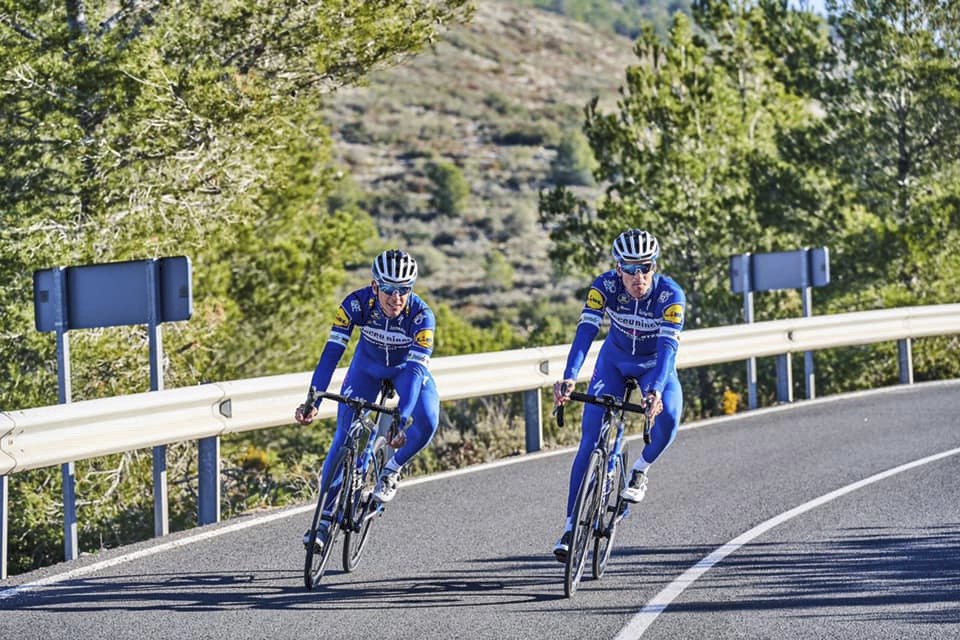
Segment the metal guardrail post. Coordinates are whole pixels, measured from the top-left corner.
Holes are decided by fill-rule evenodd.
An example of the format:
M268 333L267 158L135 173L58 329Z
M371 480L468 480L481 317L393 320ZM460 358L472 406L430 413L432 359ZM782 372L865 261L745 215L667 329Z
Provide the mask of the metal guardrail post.
M532 453L538 451L542 448L542 411L541 390L538 388L530 390L523 391L523 399L525 422L525 440L527 453Z
M793 401L793 392L791 358L791 354L788 353L777 356L776 361L777 383L777 398L778 402L789 403Z
M220 436L215 436L199 439L198 444L199 467L198 490L198 525L203 525L215 523L220 521Z
M905 338L898 341L898 355L900 378L900 384L912 384L914 381L912 362L912 347L910 338Z
M8 537L8 477L5 475L0 475L0 580L7 579Z

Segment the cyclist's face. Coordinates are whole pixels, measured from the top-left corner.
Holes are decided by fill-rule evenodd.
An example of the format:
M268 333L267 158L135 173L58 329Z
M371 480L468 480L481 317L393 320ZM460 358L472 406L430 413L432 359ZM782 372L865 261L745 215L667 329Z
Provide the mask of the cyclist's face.
M653 277L656 270L656 264L655 261L647 273L643 273L642 270L638 270L632 275L623 270L619 264L617 270L629 294L633 297L639 299L646 295L652 286Z
M372 281L372 285L377 294L379 304L381 308L390 319L398 317L406 306L409 299L410 291L404 294L397 290L388 295L377 285L376 281Z

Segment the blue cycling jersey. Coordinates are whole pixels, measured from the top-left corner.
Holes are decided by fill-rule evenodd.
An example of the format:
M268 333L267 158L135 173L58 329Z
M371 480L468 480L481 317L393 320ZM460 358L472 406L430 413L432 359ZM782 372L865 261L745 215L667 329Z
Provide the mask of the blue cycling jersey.
M650 385L644 392L654 391L662 393L668 375L675 370L676 355L680 333L683 328L686 302L684 291L672 278L661 274L654 274L651 288L641 300L630 295L616 269L597 276L588 292L564 372L564 379L576 379L588 351L601 326L604 316L610 317L610 329L603 346L604 350L613 349L609 357L643 362L657 370Z
M395 318L389 318L380 306L372 285L349 293L337 310L329 338L312 378L311 387L316 390L326 390L338 363L351 337L354 327L360 327L360 338L351 366L360 365L374 377L393 380L399 396L399 409L404 419L411 416L425 378L430 377L428 366L433 347L436 324L433 313L426 303L414 293L410 293L406 308Z

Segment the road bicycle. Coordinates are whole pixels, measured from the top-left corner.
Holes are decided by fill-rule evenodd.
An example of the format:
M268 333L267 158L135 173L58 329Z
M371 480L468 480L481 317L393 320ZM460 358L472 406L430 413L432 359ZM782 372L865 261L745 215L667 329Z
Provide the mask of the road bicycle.
M312 590L319 584L339 534L343 532L342 564L344 571L351 572L358 566L374 519L382 515L385 506L372 496L388 455L388 445L399 429L400 417L398 409L385 407L383 403L395 394L388 380L383 382L377 403L327 392L319 393L317 397L329 399L349 406L355 413L343 445L336 454L329 486L321 486L307 538L304 577L306 589ZM391 415L393 419L387 435L379 433L378 420L380 415ZM322 549L315 542L320 522L326 522L328 534ZM324 512L326 505L333 505L326 516Z
M609 395L596 396L577 392L570 393L570 399L601 406L604 410L598 441L592 452L574 504L571 539L564 570L564 590L566 597L571 597L577 589L585 567L589 541L593 540L592 561L592 574L595 579L600 579L612 552L617 526L626 514L628 505L620 495L627 483L628 448L624 442L625 415L628 411L643 415L643 435L645 443L649 443L651 423L646 404L629 404L629 397L639 386L635 379L628 377L623 401ZM556 409L557 426L563 427L563 406Z

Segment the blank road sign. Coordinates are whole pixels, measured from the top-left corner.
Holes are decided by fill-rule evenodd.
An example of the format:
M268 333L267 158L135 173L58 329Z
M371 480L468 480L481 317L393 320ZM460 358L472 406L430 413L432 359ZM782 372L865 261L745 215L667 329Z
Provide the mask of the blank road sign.
M744 254L730 257L731 286L733 293L740 293L744 291L765 291L823 286L829 283L829 254L827 248L815 248L792 251L755 254Z
M61 270L65 283L65 305L66 329L76 329L117 326L149 323L151 296L155 311L157 323L190 319L192 312L191 268L189 258L184 256L156 259L68 267ZM56 314L54 291L55 275L52 268L34 272L34 298L36 327L42 332L55 330Z

